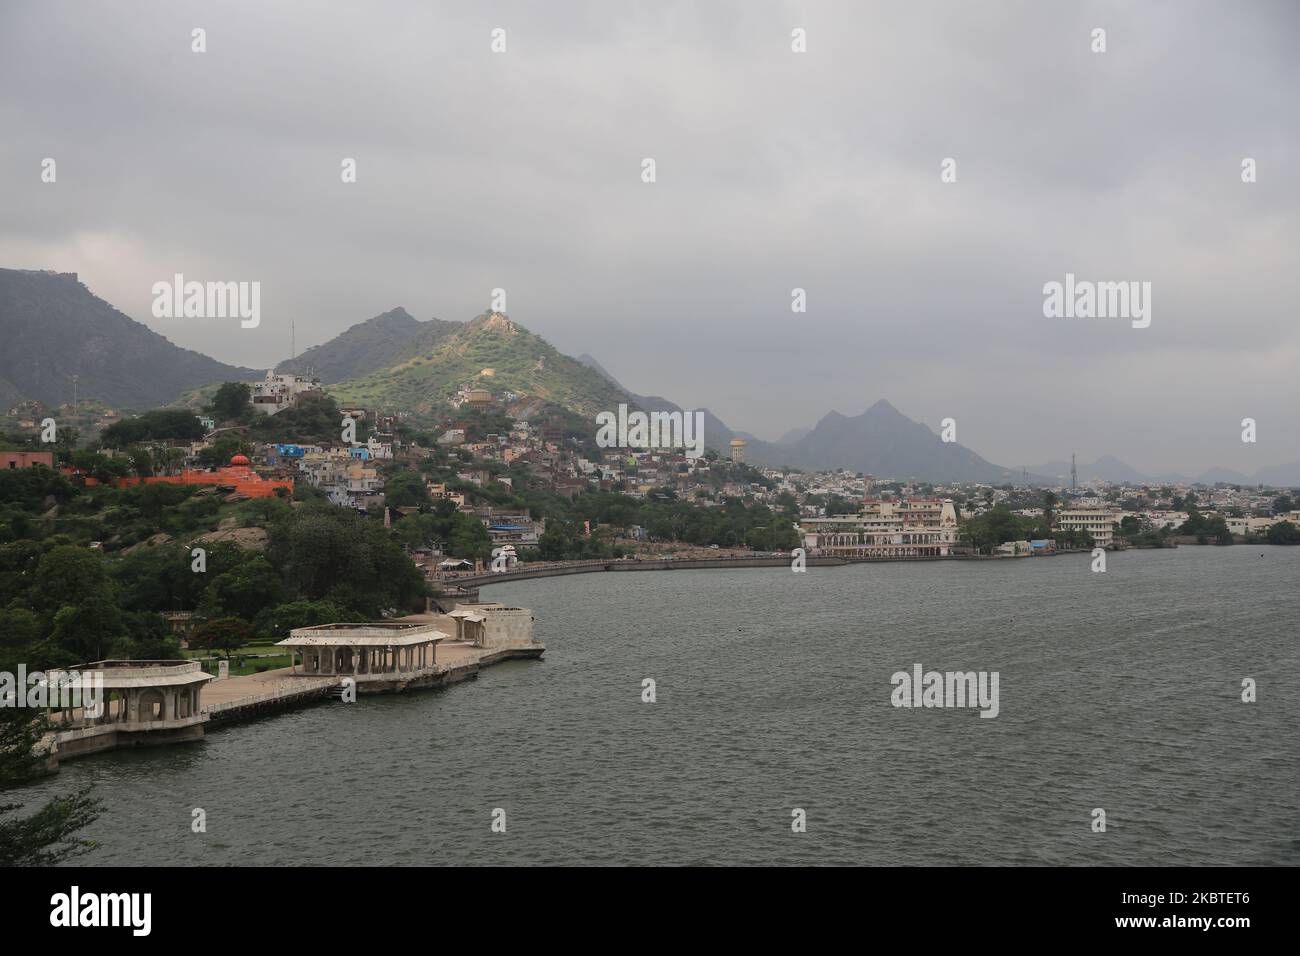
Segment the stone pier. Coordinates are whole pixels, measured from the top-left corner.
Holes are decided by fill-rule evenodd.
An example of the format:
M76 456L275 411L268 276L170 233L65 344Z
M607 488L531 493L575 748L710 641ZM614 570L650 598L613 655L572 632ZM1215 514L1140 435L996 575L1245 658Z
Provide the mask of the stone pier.
M359 695L439 687L477 676L480 668L509 659L540 659L546 648L534 640L531 612L498 604L457 604L455 615L425 614L390 621L336 624L296 629L280 645L289 650L291 666L252 675L218 680L203 672L196 661L104 661L77 669L87 681L92 668L103 674L105 694L112 697L102 716L88 716L73 708L55 716L56 730L46 737L53 768L60 760L130 745L178 742L203 738L205 725L231 723L329 700L350 680Z

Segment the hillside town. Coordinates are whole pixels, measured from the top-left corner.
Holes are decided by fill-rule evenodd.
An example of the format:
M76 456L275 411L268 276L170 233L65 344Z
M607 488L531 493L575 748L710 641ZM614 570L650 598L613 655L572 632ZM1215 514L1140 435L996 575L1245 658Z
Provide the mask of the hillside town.
M206 486L228 503L271 497L293 500L312 496L394 527L424 512L461 515L483 529L471 537L404 536L409 555L431 580L482 572L492 556L507 564L580 558L787 552L798 545L811 556L875 559L976 555L1035 556L1062 549L1173 546L1180 543L1295 542L1300 510L1286 489L1232 485L1159 485L1092 482L1047 489L1026 484L932 483L838 471L812 473L747 464L745 440L731 439L723 456L711 447L702 457L689 457L684 449L598 448L552 416L537 421L514 416L520 395L490 388L491 368L458 388L446 414L431 428L414 428L406 415L335 402L313 377L267 372L265 380L247 387L228 383L226 400L193 415L183 437L130 429L163 411L131 419L98 407L101 443L94 451L64 449L57 462L63 475L85 486L107 481L119 487L156 483ZM0 468L56 465L55 451L0 452ZM45 410L26 403L8 413L18 432L38 428ZM627 520L608 506L614 498L646 506L662 520ZM687 529L687 512L720 516L712 527ZM603 506L595 511L577 506L602 496ZM272 426L275 440L258 440Z

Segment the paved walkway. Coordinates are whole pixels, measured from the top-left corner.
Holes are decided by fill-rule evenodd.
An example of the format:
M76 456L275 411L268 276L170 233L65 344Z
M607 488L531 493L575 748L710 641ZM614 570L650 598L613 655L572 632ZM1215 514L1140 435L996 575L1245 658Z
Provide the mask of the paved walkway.
M293 675L291 669L286 667L254 674L211 681L204 685L201 696L202 710L211 710L214 706L244 699L249 699L269 694L307 689L310 685L302 682L309 679ZM338 679L334 678L329 682L336 683Z
M291 668L287 667L254 674L212 681L203 686L202 697L203 711L225 707L237 701L302 690L314 685L339 682L344 675L309 677L294 673ZM494 652L471 644L448 640L439 644L436 652L438 668L454 668L480 660ZM450 638L456 634L456 620L440 613L428 613L403 617L402 621L408 623L433 624Z

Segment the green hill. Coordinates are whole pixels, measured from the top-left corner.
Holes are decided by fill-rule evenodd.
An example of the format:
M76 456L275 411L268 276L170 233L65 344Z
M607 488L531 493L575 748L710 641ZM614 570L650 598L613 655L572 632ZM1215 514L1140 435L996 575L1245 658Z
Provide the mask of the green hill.
M304 375L310 373L317 375L324 384L329 385L365 375L392 365L407 355L430 349L462 324L435 319L424 322L417 320L402 308L398 307L364 322L356 324L329 341L305 350L296 359L283 361L277 367L278 372Z
M498 400L506 391L552 403L594 420L596 412L615 409L620 402L632 402L626 392L592 369L554 349L550 344L500 313L484 313L430 344L416 343L401 360L386 368L347 381L329 390L340 402L357 403L373 408L402 410L417 415L428 415L448 403L461 385L485 388Z

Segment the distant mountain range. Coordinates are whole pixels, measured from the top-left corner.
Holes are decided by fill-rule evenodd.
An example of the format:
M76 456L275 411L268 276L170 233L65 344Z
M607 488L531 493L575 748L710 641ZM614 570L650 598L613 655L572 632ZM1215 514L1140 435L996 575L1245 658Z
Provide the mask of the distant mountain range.
M399 307L354 325L332 339L276 366L279 371L316 374L340 400L422 414L436 410L467 382L480 385L498 396L509 391L520 397L520 407L553 405L588 420L624 402L647 411L683 411L679 405L662 396L634 394L589 355L571 358L502 313L486 313L464 323L432 319L421 322ZM31 397L51 405L70 399L72 375L77 375L79 395L130 411L162 406L183 394L227 380L260 380L260 371L228 365L176 345L97 298L72 274L0 269L0 332L6 347L0 355L0 404L8 406ZM748 462L813 470L843 469L886 477L941 482L956 481L1056 483L1069 478L1069 462L1057 460L1023 469L1000 466L957 443L945 443L932 431L881 399L856 417L829 411L813 427L792 429L773 443L733 429L705 408L705 443L725 456L731 438L745 438ZM1178 475L1146 476L1120 460L1107 456L1078 466L1079 479L1148 483L1196 481L1300 487L1300 462L1262 468L1250 476L1217 467L1194 478Z
M1262 484L1277 487L1288 487L1300 485L1300 462L1266 466L1248 475L1226 468L1216 467L1194 476L1175 473L1145 474L1113 456L1104 456L1094 461L1077 465L1078 482L1083 483L1090 481L1125 482L1137 484L1184 484L1197 483L1211 485L1219 482L1246 486ZM1071 467L1069 461L1057 460L1030 467L1031 472L1045 476L1055 482L1063 480L1068 483Z
M166 404L182 392L209 383L258 377L256 370L227 365L195 351L183 349L99 299L72 273L0 269L0 339L4 344L0 360L0 404L6 408L22 400L35 399L51 407L72 400L72 377L76 374L78 397L97 399L110 406L130 410L144 410Z
M997 483L1023 480L1022 471L991 463L961 444L944 442L926 426L907 417L882 398L858 416L848 417L834 411L827 414L809 431L788 444L778 446L791 462L799 462L801 467L822 470L844 468L877 476L943 482L964 480Z
M1104 456L1091 463L1082 463L1077 466L1078 478L1081 482L1091 480L1098 480L1114 482L1141 482L1147 480L1137 470L1112 456ZM1071 468L1070 461L1049 461L1031 468L1034 472L1056 480L1069 480Z
M941 482L959 480L997 482L1022 480L1021 470L994 465L958 443L945 443L927 427L908 418L886 400L880 400L860 415L850 418L832 410L812 428L794 429L773 444L733 430L708 410L704 409L706 443L725 454L731 439L738 437L746 439L746 461L757 464L798 467L813 470L831 470L839 468L876 475ZM646 411L680 411L679 406L661 397L631 395ZM590 356L585 354L578 359L624 391L628 391Z
M748 462L761 461L766 464L786 464L775 460L783 456L782 450L750 435L735 432L708 409L691 409L691 411L702 411L704 418L704 433L706 444L722 454L729 454L729 440L738 437L744 438L749 444L746 449ZM576 360L596 372L624 394L629 402L648 412L682 412L682 407L661 396L646 396L633 393L619 382L590 355L585 353Z

